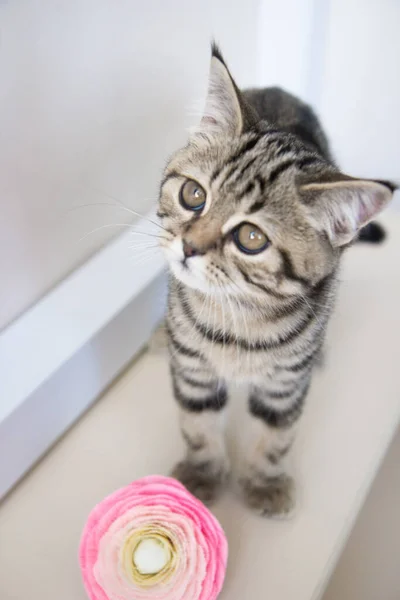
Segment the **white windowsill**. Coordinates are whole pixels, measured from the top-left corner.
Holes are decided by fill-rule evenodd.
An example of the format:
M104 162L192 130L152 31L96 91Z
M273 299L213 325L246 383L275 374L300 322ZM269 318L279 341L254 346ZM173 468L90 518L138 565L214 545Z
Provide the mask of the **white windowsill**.
M82 414L147 341L152 330L161 317L164 309L165 289L164 262L158 250L144 262L135 264L128 250L131 239L129 232L112 242L64 280L51 292L0 335L0 456L8 459L0 461L0 499L73 422ZM139 222L134 229L139 229L145 222Z

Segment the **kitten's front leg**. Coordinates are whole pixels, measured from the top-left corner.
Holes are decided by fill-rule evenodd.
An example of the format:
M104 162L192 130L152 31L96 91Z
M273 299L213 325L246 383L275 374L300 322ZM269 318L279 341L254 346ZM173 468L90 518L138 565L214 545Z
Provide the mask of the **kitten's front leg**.
M271 386L252 386L249 401L249 410L257 435L245 458L243 472L240 481L245 501L253 509L262 515L281 517L289 516L293 510L295 502L295 488L293 479L286 473L285 462L295 436L295 428L301 413L309 385L309 375L287 387L280 385L277 389L271 389Z
M229 469L228 460L225 446L224 427L227 398L226 388L204 363L199 362L195 368L189 368L177 356L171 365L174 393L180 408L180 422L182 434L186 444L186 458L175 466L172 475L182 482L192 493L205 503L211 503L216 497L227 477Z

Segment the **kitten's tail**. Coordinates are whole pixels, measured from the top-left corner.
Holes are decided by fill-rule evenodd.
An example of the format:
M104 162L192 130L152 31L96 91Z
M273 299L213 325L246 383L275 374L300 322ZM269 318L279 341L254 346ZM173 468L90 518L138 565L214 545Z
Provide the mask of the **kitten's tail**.
M357 241L371 243L376 244L381 243L385 240L386 236L386 231L379 223L375 222L371 222L361 229Z

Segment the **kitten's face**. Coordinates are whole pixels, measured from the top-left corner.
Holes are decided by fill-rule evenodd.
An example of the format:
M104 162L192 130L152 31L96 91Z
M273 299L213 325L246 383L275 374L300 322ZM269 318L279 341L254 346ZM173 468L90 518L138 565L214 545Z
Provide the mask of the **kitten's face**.
M338 170L302 144L296 136L277 130L259 118L246 104L217 50L211 60L210 79L205 112L198 132L191 136L187 145L173 156L166 169L160 191L159 216L168 233L162 243L172 274L186 286L217 297L222 294L265 302L277 302L310 293L316 285L336 268L342 249L391 197L390 189L378 182L357 180L341 174Z
M276 168L282 164L276 154L283 144L293 144L294 155L300 155L302 149L291 136L283 133L279 136L266 130L262 132L242 134L235 142L214 135L193 137L186 148L177 153L167 167L161 189L159 214L170 234L163 244L170 268L177 279L189 287L217 296L222 293L247 298L251 297L265 299L266 294L276 298L295 296L305 292L305 288L323 277L327 268L335 259L335 252L309 223L298 200L295 181L298 171L295 163L278 174Z

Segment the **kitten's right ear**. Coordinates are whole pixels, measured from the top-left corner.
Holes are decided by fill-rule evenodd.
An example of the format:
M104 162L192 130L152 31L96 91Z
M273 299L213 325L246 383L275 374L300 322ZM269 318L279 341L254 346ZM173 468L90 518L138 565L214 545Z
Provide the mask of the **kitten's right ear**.
M301 199L310 221L316 229L326 233L333 246L337 247L345 245L352 241L363 227L371 221L388 203L397 187L395 184L386 181L357 179L338 172L328 172L324 175L319 175L315 181L302 181L298 187Z
M217 45L213 42L210 68L208 89L204 113L199 127L200 131L215 133L223 133L234 138L250 126L256 123L258 119L255 113L245 102L236 84L233 79Z

